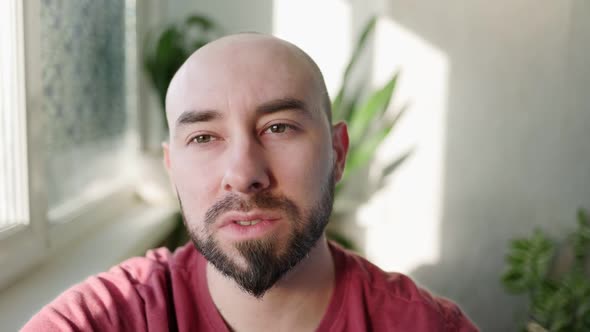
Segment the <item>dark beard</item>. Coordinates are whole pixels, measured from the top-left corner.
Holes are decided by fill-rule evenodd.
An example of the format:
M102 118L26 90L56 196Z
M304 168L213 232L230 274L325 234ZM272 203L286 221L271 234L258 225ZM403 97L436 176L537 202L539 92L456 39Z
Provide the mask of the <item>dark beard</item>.
M205 214L204 227L207 239L202 239L189 227L180 202L184 222L194 245L209 262L224 275L233 279L241 289L255 297L259 298L289 271L305 258L322 235L329 220L333 205L334 189L334 178L332 173L327 182L321 189L321 199L311 210L303 215L294 202L285 197L263 192L254 195L248 202L233 194L229 194L212 206ZM214 224L218 217L227 211L239 211L246 212L254 208L282 210L293 224L293 231L289 236L286 247L279 254L277 246L278 240L273 235L263 239L241 241L235 244L235 248L243 256L248 266L244 269L237 265L231 258L226 255L208 231L210 225Z

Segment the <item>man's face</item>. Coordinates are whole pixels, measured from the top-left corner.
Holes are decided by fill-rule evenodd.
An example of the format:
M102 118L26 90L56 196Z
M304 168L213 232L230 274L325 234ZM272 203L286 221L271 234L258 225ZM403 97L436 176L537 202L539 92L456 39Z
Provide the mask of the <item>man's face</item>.
M180 201L186 226L195 245L218 270L232 278L245 290L259 297L307 254L323 234L332 206L334 184L341 176L347 144L346 129L343 125L336 126L332 132L322 105L323 86L309 64L291 49L268 38L248 36L249 40L222 41L205 49L191 59L177 75L169 90L167 108L171 142L164 147L166 165Z

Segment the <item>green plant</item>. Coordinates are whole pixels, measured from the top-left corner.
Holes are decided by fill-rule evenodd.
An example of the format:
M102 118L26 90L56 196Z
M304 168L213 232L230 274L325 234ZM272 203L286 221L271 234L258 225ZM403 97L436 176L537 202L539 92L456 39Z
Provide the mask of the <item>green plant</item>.
M167 90L171 80L176 72L184 62L193 52L221 35L221 29L213 20L201 15L193 15L186 18L182 24L173 24L166 27L158 36L156 40L148 37L146 43L144 50L144 67L157 93L163 112L165 108L165 99Z
M366 166L374 157L376 150L391 131L404 113L408 107L403 107L393 116L387 113L394 93L399 76L399 72L393 73L390 79L381 87L374 91L368 91L361 85L360 89L352 87L352 80L353 72L360 74L360 81L366 82L370 73L360 65L359 60L366 48L369 39L375 28L377 17L372 17L365 25L355 45L353 52L344 72L340 89L332 102L332 114L334 122L345 121L348 125L350 142L348 156L343 178L336 187L335 200L342 199L342 188L346 186L352 174ZM393 160L381 170L380 176L377 180L378 188L383 186L385 179L411 155L410 151ZM355 249L355 243L332 228L328 230L328 237L349 249Z
M509 292L517 294L528 294L529 304L528 312L530 321L527 326L531 332L534 326L539 330L576 332L577 331L590 331L590 278L588 268L590 253L590 223L586 211L579 209L578 214L578 228L560 245L540 230L536 230L530 238L522 238L513 240L506 258L507 269L502 278L502 283Z
M376 150L394 127L407 108L403 107L395 116L391 117L387 113L399 76L399 72L394 73L385 85L377 90L369 93L367 98L361 104L361 98L366 91L362 88L351 90L351 76L358 65L359 59L366 47L368 40L375 28L377 17L372 17L365 26L357 42L351 58L348 63L344 73L341 86L338 93L332 102L333 121L345 120L349 128L350 147L344 176L338 187L344 186L349 175L366 165L374 156ZM398 167L411 153L407 153L391 162L388 166L384 167L381 176L381 181ZM363 76L362 80L366 81L368 71L362 71Z

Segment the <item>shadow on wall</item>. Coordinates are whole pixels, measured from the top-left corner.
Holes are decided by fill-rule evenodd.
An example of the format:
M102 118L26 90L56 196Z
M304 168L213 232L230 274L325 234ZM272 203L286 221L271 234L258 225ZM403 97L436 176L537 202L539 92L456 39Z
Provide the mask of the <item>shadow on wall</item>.
M559 221L570 220L578 206L590 206L590 146L587 142L590 131L590 95L586 92L590 83L590 67L586 62L590 55L590 2L584 0L540 3L532 0L522 0L507 5L465 1L435 4L431 2L389 1L388 17L427 40L447 54L449 59L449 70L446 129L440 234L440 261L434 265L422 266L410 273L416 280L434 292L457 301L483 331L514 331L524 319L524 300L506 294L499 281L504 265L504 257L509 239L528 233L537 225L554 234L563 234L571 225Z

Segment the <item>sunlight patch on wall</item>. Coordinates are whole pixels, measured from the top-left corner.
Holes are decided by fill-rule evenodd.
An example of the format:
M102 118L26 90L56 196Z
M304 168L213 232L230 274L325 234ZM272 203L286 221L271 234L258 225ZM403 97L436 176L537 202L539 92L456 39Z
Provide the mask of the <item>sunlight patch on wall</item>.
M311 56L322 70L330 97L335 95L340 85L342 76L351 51L351 10L350 5L347 1L339 0L322 0L318 1L306 0L295 1L287 0L275 0L273 7L273 34L278 37L284 39L297 45Z
M368 257L382 268L408 273L421 265L437 263L440 253L440 232L444 143L449 63L446 55L429 43L405 28L386 18L381 18L376 26L373 77L374 86L383 86L395 71L400 70L401 74L393 100L394 107L390 111L397 111L405 103L409 103L409 109L378 151L373 169L377 169L409 150L413 151L410 157L394 172L386 186L358 211L358 221L366 227L366 252Z

